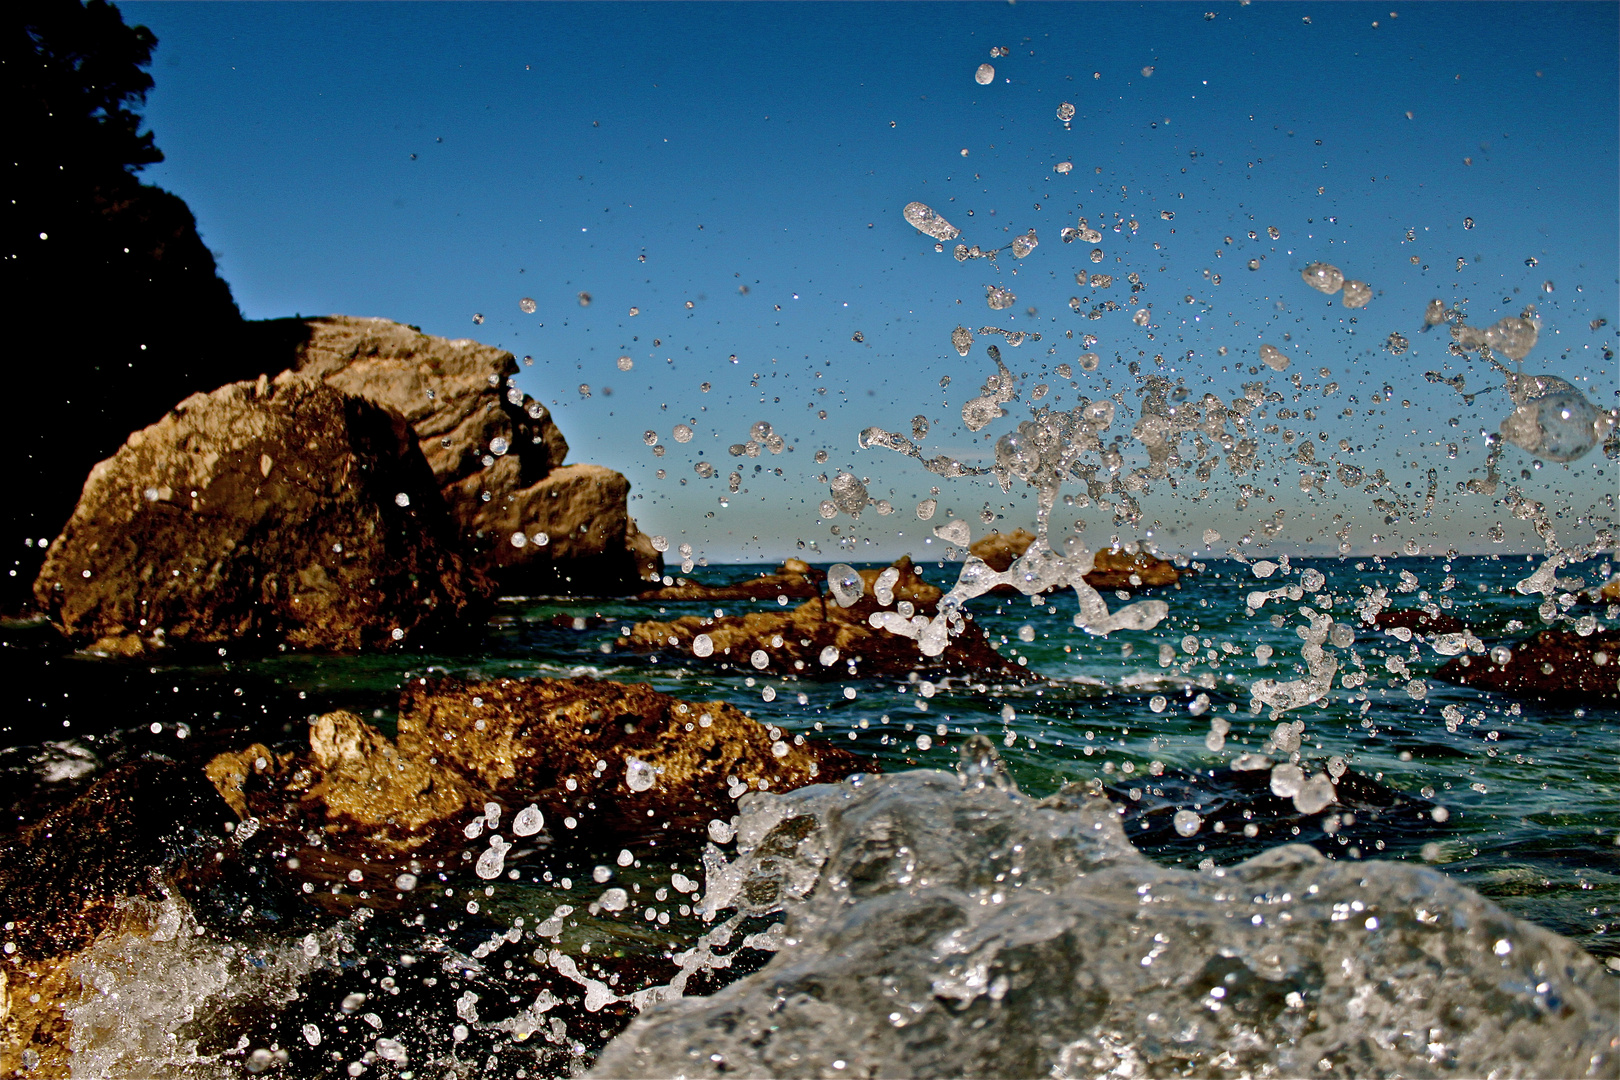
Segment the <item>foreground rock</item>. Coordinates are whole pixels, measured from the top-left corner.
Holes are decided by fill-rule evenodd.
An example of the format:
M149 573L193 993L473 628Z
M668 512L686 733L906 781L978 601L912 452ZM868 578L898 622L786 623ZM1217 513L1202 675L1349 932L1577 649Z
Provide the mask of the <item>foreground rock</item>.
M753 578L731 585L707 586L697 582L683 579L672 585L642 593L637 599L647 601L725 601L745 599L775 599L780 596L803 599L820 595L817 576L808 563L798 559L788 559L773 573Z
M1435 678L1472 688L1549 701L1567 700L1573 703L1583 698L1620 699L1620 633L1611 631L1583 637L1571 631L1545 630L1510 647L1503 663L1496 649L1486 656L1456 656L1435 671Z
M664 1002L643 1013L598 1059L591 1074L604 1077L943 1076L1612 1076L1617 1042L1613 987L1596 962L1568 940L1518 920L1442 874L1402 862L1328 861L1304 845L1281 846L1238 865L1205 873L1159 867L1130 847L1115 807L1103 799L1026 799L999 770L986 741L975 737L961 775L922 771L746 801L735 863L709 867L707 908L783 919L783 946L765 968L707 997Z
M860 570L865 592L848 608L829 598L816 598L787 611L751 612L737 617L687 616L668 622L638 622L618 644L643 652L669 650L738 671L823 680L906 675L959 676L990 682L1025 682L1040 676L1000 656L971 619L941 657L923 656L914 640L874 628L868 620L873 613L890 608L914 614L933 615L942 591L920 578L907 556L894 565L899 572L889 604L880 604L874 593L881 570ZM698 647L698 638L706 638L706 646Z
M71 1021L66 1009L82 998L80 963L88 951L164 932L145 916L159 904L194 907L206 916L206 929L241 931L269 926L291 929L300 903L291 891L277 886L250 857L218 827L231 815L193 763L150 754L111 768L73 801L0 841L0 921L7 947L0 990L0 1075L68 1076ZM240 898L252 894L254 903L244 911Z
M505 593L621 593L639 590L662 573L662 556L639 531L627 511L629 483L621 474L601 466L563 463L569 447L545 406L514 387L519 365L511 353L467 339L448 340L384 319L333 316L302 320L309 336L297 347L294 370L399 413L411 424L476 568L492 576Z
M1181 575L1173 563L1142 552L1133 553L1106 548L1095 553L1092 571L1084 575L1085 582L1098 591L1138 591L1145 588L1162 587L1177 584ZM1036 537L1025 529L1019 528L1010 533L992 532L972 544L968 550L998 572L1004 572L1025 552ZM998 586L994 592L1016 594L1016 590L1006 586Z
M711 819L731 817L735 799L747 790L782 790L843 777L867 767L842 748L761 726L728 704L683 702L648 687L590 680L506 679L480 682L454 680L412 681L402 693L397 741L392 742L352 713L330 713L312 722L308 749L276 755L260 744L212 759L207 775L240 818L258 820L299 847L299 861L319 876L321 866L346 871L362 861L361 879L381 888L410 863L469 849L467 825L494 804L505 822L532 803L542 814L549 836L564 838L702 830ZM311 832L324 838L318 846L304 840Z
M216 644L246 639L304 649L338 651L383 648L471 622L490 586L460 555L453 527L412 431L398 414L309 379L286 374L191 396L156 424L132 434L117 454L93 468L74 514L50 548L35 586L36 603L73 640L125 655L164 643Z

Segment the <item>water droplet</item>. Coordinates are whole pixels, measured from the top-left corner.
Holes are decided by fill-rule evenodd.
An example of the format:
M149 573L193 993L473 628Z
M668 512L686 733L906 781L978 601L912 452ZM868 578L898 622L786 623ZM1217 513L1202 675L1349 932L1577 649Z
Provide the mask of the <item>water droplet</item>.
M828 569L828 586L834 598L841 607L850 608L865 592L865 583L860 574L849 564L839 563Z
M634 365L633 360L630 356L620 356L616 362L617 369L621 371L631 371Z
M941 217L931 208L920 202L913 202L906 205L903 210L903 215L907 221L920 231L940 241L954 240L961 232Z
M1291 363L1291 359L1274 346L1269 344L1262 344L1260 351L1260 359L1268 367L1277 371L1285 370Z
M543 828L544 822L543 816L537 805L532 804L520 811L513 821L512 830L515 835L522 836L528 836L536 834Z
M1329 295L1338 291L1344 286L1344 279L1340 269L1325 262L1312 262L1302 272L1302 277L1306 284L1319 291Z
M404 492L396 493L395 500L396 505L402 508L410 506L410 498L408 494Z
M656 780L656 771L652 765L633 756L627 756L625 760L626 764L626 783L630 790L634 792L646 791L652 787Z
M1200 830L1203 820L1199 814L1189 809L1184 809L1176 812L1173 817L1173 826L1178 835L1185 837L1193 836Z
M673 437L676 442L682 444L690 442L694 436L693 428L685 424L677 424L673 430Z
M988 85L993 82L995 75L995 70L993 66L987 62L978 66L976 70L974 78L976 83L980 85Z
M1373 293L1369 285L1364 282L1353 280L1345 280L1342 285L1343 291L1341 301L1344 307L1354 309L1366 306L1371 300Z
M520 310L526 314L534 314L538 308L536 302L533 298L527 297L522 297L519 302Z

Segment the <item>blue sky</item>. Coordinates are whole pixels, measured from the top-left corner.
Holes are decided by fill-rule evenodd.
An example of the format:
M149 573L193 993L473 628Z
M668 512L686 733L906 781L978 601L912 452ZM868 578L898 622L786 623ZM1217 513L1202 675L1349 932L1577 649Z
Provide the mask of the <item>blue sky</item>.
M956 324L1040 332L1005 358L1064 400L1122 391L1134 403L1132 360L1199 393L1238 396L1262 341L1290 354L1291 369L1266 381L1291 396L1287 375L1342 385L1335 398L1303 394L1319 418L1282 424L1402 483L1438 470L1440 502L1429 520L1389 527L1357 488L1304 497L1292 460L1251 475L1143 495L1144 525L1166 550L1197 550L1208 526L1232 540L1280 508L1286 516L1275 550L1321 550L1347 520L1356 550L1386 550L1409 535L1431 551L1523 548L1525 528L1486 498L1453 491L1483 466L1482 438L1507 412L1500 388L1469 403L1422 372L1464 373L1471 393L1492 381L1478 363L1446 357L1444 330L1418 334L1427 300L1467 301L1468 322L1483 326L1536 302L1543 333L1525 368L1567 378L1604 409L1618 404L1612 349L1617 321L1619 31L1615 4L444 4L122 4L121 8L159 36L147 119L168 159L145 176L186 198L248 317L337 312L390 317L448 337L474 337L534 358L520 385L552 406L577 460L608 464L631 478L641 526L716 559L781 557L808 540L828 554L852 534L861 558L936 550L911 508L937 484L941 507L1004 528L1033 521L1033 502L983 479L940 480L889 451L856 449L856 433L871 424L904 431L918 413L934 422L925 452L983 455L958 413L993 368L980 344L964 359L949 344ZM1540 469L1510 447L1503 474L1547 504L1611 515L1616 466L1601 454ZM1041 244L1028 258L958 263L901 218L909 201L926 201L986 249L1034 227ZM815 512L838 468L863 476L897 513L838 519L839 538ZM1354 312L1304 286L1298 271L1319 258L1374 286L1375 300ZM1067 303L1128 302L1130 271L1141 274L1153 327L1134 326L1127 308L1090 321ZM763 419L794 449L736 460L725 451ZM1075 390L1050 369L1075 361L1089 332L1103 364ZM1058 235L1082 215L1103 232L1104 265ZM1077 513L1093 543L1139 535L1093 509ZM1075 286L1075 271L1116 274L1107 292ZM985 306L989 284L1018 294L1007 312ZM1393 330L1413 343L1399 359L1380 347ZM1239 481L1259 489L1244 511L1235 507ZM728 494L724 475L741 465L744 492ZM1509 542L1496 548L1482 534L1500 520ZM684 421L698 433L684 446L670 432ZM721 478L695 475L700 450ZM973 72L988 61L997 77L982 87ZM656 430L664 457L641 441Z

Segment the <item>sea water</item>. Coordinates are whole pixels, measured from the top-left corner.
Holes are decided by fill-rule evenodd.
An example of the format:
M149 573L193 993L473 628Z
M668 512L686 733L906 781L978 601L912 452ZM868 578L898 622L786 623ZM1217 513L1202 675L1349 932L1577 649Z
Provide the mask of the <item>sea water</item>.
M1512 916L1561 935L1609 969L1620 968L1620 818L1611 791L1620 712L1612 700L1520 700L1436 681L1439 663L1532 635L1541 597L1516 591L1541 559L1461 557L1192 561L1178 586L1154 591L1170 612L1155 628L1092 636L1074 626L1075 595L977 597L967 610L1001 653L1033 674L1022 686L904 677L801 679L722 672L688 653L629 653L617 641L638 620L780 608L778 601L506 600L477 642L455 650L347 657L236 655L127 661L57 651L37 626L5 629L10 745L0 756L12 819L37 817L120 760L231 730L228 745L300 743L308 716L343 707L391 731L399 684L410 675L593 677L644 683L687 700L724 700L787 732L836 741L896 780L886 800L945 798L926 775L952 776L966 744L993 746L1011 798L1031 804L1063 791L1068 813L1096 815L1108 794L1110 844L1130 848L1135 875L1178 891L1177 910L1192 919L1212 883L1281 857L1292 875L1344 882L1358 863L1399 863L1375 879L1400 895L1468 886ZM154 998L147 1011L128 1014L95 999L79 1004L83 1063L147 1061L153 1072L288 1068L295 1074L371 1070L557 1075L586 1066L643 1009L711 992L768 964L817 894L822 863L801 860L792 890L752 909L712 905L726 875L756 862L760 809L719 817L705 835L583 836L552 848L517 838L493 881L467 861L325 924L314 939L247 918L227 933L163 933L193 914L148 910L152 939L85 959L86 986ZM1401 801L1398 813L1346 823L1341 805L1278 814L1233 786L1256 761L1286 765L1278 724L1298 732L1299 784L1326 770L1351 771ZM1306 678L1309 623L1285 591L1316 574L1312 603L1332 624L1321 648L1338 666L1325 697L1277 716L1251 693L1257 681ZM1453 637L1374 628L1361 617L1383 601L1396 610L1434 606L1468 626ZM1072 917L1074 885L1049 866L1010 924ZM1092 1057L1148 1053L1077 1029L1047 1050L1083 1073ZM1224 1030L1182 1067L1243 1051L1241 1034ZM716 585L758 574L760 566L710 566L702 578ZM1465 935L1502 916L1475 905L1457 927ZM960 1069L983 1069L984 1046L963 1037ZM958 563L921 563L924 577L948 586ZM1330 905L1294 913L1301 924L1333 918ZM1270 790L1293 796L1289 774L1273 771ZM1308 845L1316 855L1267 855L1290 843ZM916 880L906 895L926 898L929 882ZM1300 1061L1263 1056L1285 1073ZM152 1016L173 1028L154 1041ZM274 906L244 894L237 907ZM820 858L838 853L835 829ZM1256 606L1254 593L1285 592Z

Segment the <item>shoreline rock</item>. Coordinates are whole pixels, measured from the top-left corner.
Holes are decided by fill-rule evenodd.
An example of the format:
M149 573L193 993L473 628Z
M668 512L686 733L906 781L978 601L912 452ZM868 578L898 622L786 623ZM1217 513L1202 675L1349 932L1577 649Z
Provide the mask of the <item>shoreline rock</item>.
M982 630L969 618L964 633L951 639L950 647L939 657L924 656L914 640L874 628L868 618L877 611L907 603L915 614L932 615L943 592L919 576L908 556L893 565L900 573L894 584L892 605L880 605L873 593L882 569L860 570L864 593L847 609L828 597L809 600L791 610L750 612L739 616L684 616L667 622L649 621L635 624L628 636L619 638L619 646L645 653L673 649L692 657L695 638L706 635L713 650L702 658L713 665L750 674L796 677L822 681L849 678L896 676L969 676L978 680L1024 683L1040 678L1039 673L1013 663L994 650Z
M745 599L774 599L780 596L799 599L811 598L820 595L818 582L825 577L801 559L789 558L774 572L729 585L709 586L685 578L673 585L641 593L636 599L644 601L725 601Z
M70 639L118 655L134 655L151 646L181 642L198 645L257 640L261 645L341 652L390 647L416 636L456 631L479 611L490 584L462 558L432 476L409 427L397 414L307 378L286 374L191 396L158 423L131 434L122 449L92 470L73 515L50 547L34 589L37 604Z
M1531 638L1510 646L1508 663L1500 663L1492 655L1455 657L1436 669L1435 678L1454 684L1526 698L1578 702L1583 698L1620 699L1620 632L1608 631L1584 637L1567 630L1543 630Z
M544 405L516 388L514 377L521 369L512 353L468 339L447 340L386 319L335 315L298 321L309 331L293 359L293 370L398 412L412 426L475 567L494 579L502 593L614 594L638 591L662 573L662 557L628 514L629 482L623 475L599 465L565 464L569 446Z
M312 720L307 748L277 754L261 744L214 756L204 772L238 817L267 829L297 851L302 876L341 881L351 867L362 873L351 888L391 891L395 875L485 844L464 828L494 803L502 824L489 830L508 832L513 815L532 804L542 813L544 833L513 842L527 846L614 835L703 833L711 818L730 818L735 798L750 790L784 791L873 769L835 744L766 728L723 702L684 702L643 684L545 679L413 680L401 690L398 736L391 741L355 714L335 711Z
M1085 582L1098 591L1139 591L1143 589L1175 585L1183 574L1172 562L1141 552L1132 553L1105 547L1095 553L1092 571L1084 575ZM1004 572L1026 551L1037 537L1021 527L1010 533L992 532L971 544L968 550L999 573ZM992 593L1017 595L1017 591L1009 586L997 586Z

